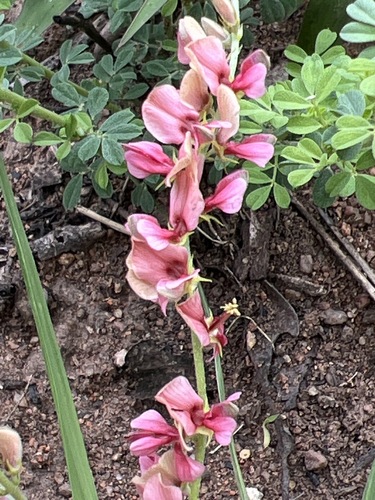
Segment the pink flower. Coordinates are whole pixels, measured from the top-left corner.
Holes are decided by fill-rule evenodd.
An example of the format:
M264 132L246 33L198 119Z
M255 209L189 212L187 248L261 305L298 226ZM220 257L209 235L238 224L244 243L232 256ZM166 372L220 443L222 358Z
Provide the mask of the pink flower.
M149 246L145 240L132 236L132 249L126 261L128 268L127 279L130 286L134 292L144 299L159 303L164 314L166 314L166 308L169 301L178 301L187 293L198 279L199 270L193 270L190 261L189 253L185 247L177 246L171 244L161 250L157 251Z
M180 157L175 167L170 173L166 180L167 186L170 180L170 177L175 176L170 195L170 205L169 222L175 233L181 237L193 230L197 227L200 216L203 212L205 204L199 186L200 181L203 169L204 155L196 153L195 149L192 147L190 134L187 134L183 145L180 150Z
M158 456L144 457L140 458L142 476L135 477L132 481L136 486L143 499L150 500L182 500L183 496L182 490L180 489L181 483L190 482L194 481L203 474L205 468L204 465L188 456L184 453L179 445L176 445L173 450L166 451L160 458Z
M230 214L236 213L241 209L244 195L246 191L248 183L248 174L246 170L238 170L223 178L217 185L214 194L205 199L205 214L215 208L219 208L224 212Z
M241 143L231 142L226 143L224 150L225 154L231 154L250 161L263 168L274 155L274 144L276 140L275 136L268 134L257 134L244 139Z
M181 376L174 379L161 389L156 396L155 399L166 406L170 415L175 421L177 427L181 427L189 437L197 433L210 434L215 434L215 438L219 444L226 445L230 443L231 437L236 427L236 422L233 417L235 414L235 407L231 402L239 398L240 393L236 393L231 396L226 401L212 406L211 410L205 411L203 400L194 390L187 379Z
M174 87L170 85L162 85L153 89L142 106L142 116L147 130L158 140L163 143L172 144L181 144L184 140L187 131L194 132L194 125L199 123L199 112L191 106L181 100L178 90Z
M231 1L229 0L212 0L215 9L219 14L225 24L232 26L236 25L238 22L238 17Z
M159 251L167 248L170 243L178 244L182 239L173 231L161 228L157 219L152 216L144 214L134 214L129 217L125 227L129 235L132 235L138 239L145 240L152 249Z
M125 152L125 160L126 160L129 172L136 178L141 179L148 177L149 175L156 174L167 175L174 165L174 164L170 157L165 154L161 146L155 143L146 141L123 144Z
M21 439L18 433L14 430L7 426L0 426L0 463L5 470L9 471L11 475L19 473L21 469L22 463L22 457L23 449Z
M130 442L130 450L134 455L139 456L150 455L156 452L161 447L179 440L179 433L177 429L168 424L164 418L155 410L148 410L138 417L132 420L131 427L136 430L129 435L128 438Z
M206 35L199 23L191 16L185 16L184 18L180 19L177 37L178 43L178 53L177 53L179 62L183 64L189 64L189 59L185 53L185 47L193 41L206 37Z
M221 42L215 37L210 36L191 42L185 49L185 53L190 59L190 64L191 68L200 73L206 82L213 95L216 95L218 88L221 83L227 85L236 92L242 92L251 98L257 98L263 96L266 90L265 83L265 78L267 71L266 61L267 61L264 51L256 51L245 59L241 65L240 72L232 83L229 79L230 75L230 69L227 59L226 54Z

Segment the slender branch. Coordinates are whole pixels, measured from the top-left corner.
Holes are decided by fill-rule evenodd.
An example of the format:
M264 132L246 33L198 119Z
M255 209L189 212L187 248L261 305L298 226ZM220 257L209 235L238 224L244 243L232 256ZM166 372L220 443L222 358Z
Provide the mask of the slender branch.
M37 105L32 111L32 115L39 118L46 120L55 124L61 127L65 127L67 117L59 115L39 105ZM20 107L27 99L4 87L0 87L0 101L6 102L16 109Z
M1 469L0 472L0 484L6 489L7 493L11 495L14 499L15 500L26 500L26 498L21 491L18 486L11 481Z
M76 206L76 211L84 215L105 225L115 230L124 234L128 235L127 231L125 229L124 225L117 223L113 221L112 220L100 215L93 211L85 207L80 206Z

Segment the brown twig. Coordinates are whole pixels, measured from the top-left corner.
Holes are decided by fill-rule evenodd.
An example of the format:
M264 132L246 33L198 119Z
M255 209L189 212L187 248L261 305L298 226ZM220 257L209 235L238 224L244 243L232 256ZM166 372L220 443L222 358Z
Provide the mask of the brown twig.
M336 255L362 286L372 299L375 301L375 288L372 284L361 272L358 268L355 262L352 261L351 258L342 251L338 243L332 239L322 226L306 209L295 197L292 201L293 204L312 226L315 230L323 239L330 248Z
M81 206L77 206L76 211L84 215L105 225L117 231L128 235L123 225L115 222L103 216L102 216L91 210Z

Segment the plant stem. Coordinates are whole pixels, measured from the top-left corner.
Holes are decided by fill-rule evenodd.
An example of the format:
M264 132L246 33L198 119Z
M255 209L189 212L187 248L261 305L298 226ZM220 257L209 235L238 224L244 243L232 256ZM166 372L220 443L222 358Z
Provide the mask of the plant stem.
M63 128L66 124L66 116L62 116L55 113L39 105L33 109L31 114L36 117L46 120L55 124ZM8 103L13 107L17 109L24 103L27 99L4 87L0 87L0 101L4 101Z
M236 482L241 500L248 500L248 496L242 474L240 466L238 460L234 439L232 438L229 448L230 448L231 460L235 477ZM220 401L224 401L226 397L225 392L225 388L220 356L218 354L215 358L215 368L219 398Z
M191 333L194 363L197 388L197 392L204 402L204 408L206 412L208 408L208 403L206 387L206 382L204 360L202 347L198 337L192 330ZM195 437L195 459L202 463L204 463L207 438L206 436L199 434ZM201 478L199 478L191 484L190 500L198 500L201 482Z
M15 500L26 500L26 498L21 491L18 486L11 481L1 469L0 472L0 484L6 489L7 493L11 495L14 499Z

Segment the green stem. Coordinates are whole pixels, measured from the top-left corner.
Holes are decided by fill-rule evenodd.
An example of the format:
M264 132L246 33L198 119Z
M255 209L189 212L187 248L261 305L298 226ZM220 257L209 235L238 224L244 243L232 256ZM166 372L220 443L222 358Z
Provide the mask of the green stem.
M66 116L62 116L55 113L39 105L33 109L31 114L36 117L46 120L55 124L63 128L66 124ZM0 87L0 101L4 101L8 103L13 107L17 109L24 103L27 99L4 87Z
M191 332L194 363L197 388L197 392L204 402L205 412L208 408L208 403L206 387L206 382L204 360L202 347L199 339L193 331ZM204 463L207 438L206 436L198 434L195 438L195 459L202 463ZM201 478L199 478L191 484L190 497L189 495L190 500L198 500L201 483Z
M241 469L238 460L234 439L232 438L229 448L230 448L231 460L233 468L236 483L239 491L240 499L243 500L248 500L248 496ZM217 355L215 358L215 368L219 398L220 401L224 401L226 397L224 380L220 356Z
M21 491L18 486L13 483L6 475L1 469L0 471L0 484L6 489L7 493L11 495L14 499L15 500L26 500L26 498Z

